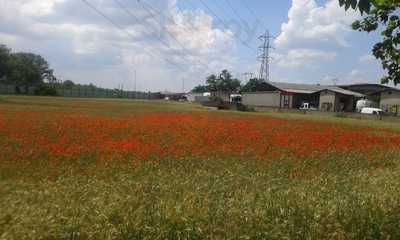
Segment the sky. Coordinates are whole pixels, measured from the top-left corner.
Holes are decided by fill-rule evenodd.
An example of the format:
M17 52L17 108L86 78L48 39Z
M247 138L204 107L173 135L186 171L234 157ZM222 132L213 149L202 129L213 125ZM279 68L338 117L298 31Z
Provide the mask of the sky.
M0 44L5 44L15 52L20 51L37 53L45 57L53 68L57 77L63 80L69 79L79 83L92 83L100 87L113 88L120 86L128 90L149 91L188 91L198 84L204 84L206 77L226 69L243 82L248 81L243 73L250 72L258 75L260 64L256 57L260 54L258 47L261 43L258 37L268 30L274 38L272 38L270 81L318 84L377 83L384 73L379 62L371 54L372 45L379 40L379 34L353 31L350 26L353 21L361 17L356 11L346 11L338 6L338 0L164 0L0 0Z

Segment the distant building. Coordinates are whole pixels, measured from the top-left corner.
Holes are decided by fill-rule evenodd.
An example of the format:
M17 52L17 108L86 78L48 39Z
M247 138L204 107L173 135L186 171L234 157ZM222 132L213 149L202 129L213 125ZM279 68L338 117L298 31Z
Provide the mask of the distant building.
M392 113L392 114L400 116L400 89L384 85L378 84L354 84L350 85L340 85L341 88L361 93L365 95L367 99L375 102L378 107L382 108L386 112Z
M278 82L267 82L264 87L265 91L259 92L243 93L242 102L246 105L280 108L290 108L299 109L304 103L308 103L309 105L324 111L354 111L357 100L361 99L366 96L361 93L335 86L328 86L305 84L284 83Z
M214 92L195 93L191 92L185 95L188 101L193 102L205 102L210 101L214 98L219 98L223 100L225 102L230 102L231 100L231 95L229 92L221 91L212 91Z
M176 101L187 98L185 97L185 93L178 93L165 91L160 93L162 99L170 100L172 101Z
M191 92L186 94L185 95L186 99L190 102L194 102L196 101L196 97L203 97L204 95L204 93L197 93Z

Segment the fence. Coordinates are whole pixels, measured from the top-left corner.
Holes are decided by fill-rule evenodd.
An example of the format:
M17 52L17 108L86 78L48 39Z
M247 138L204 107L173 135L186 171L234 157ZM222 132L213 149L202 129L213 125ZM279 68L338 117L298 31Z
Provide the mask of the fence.
M118 98L141 99L161 99L162 97L161 93L141 92L126 91L111 89L90 88L82 87L84 88L79 87L68 89L60 87L55 87L58 96L64 97L87 98ZM18 87L14 85L8 84L0 84L0 94L19 94L34 95L36 88L34 87Z
M16 89L14 85L0 85L0 94L16 94Z

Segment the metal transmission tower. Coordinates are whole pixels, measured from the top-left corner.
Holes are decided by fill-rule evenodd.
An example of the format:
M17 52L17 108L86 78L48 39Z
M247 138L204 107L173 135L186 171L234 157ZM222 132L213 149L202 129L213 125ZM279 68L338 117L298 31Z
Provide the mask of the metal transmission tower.
M259 75L259 79L261 80L268 81L270 80L269 71L269 67L271 57L270 56L270 49L274 49L271 45L271 44L270 40L274 37L270 35L268 30L267 30L264 35L260 36L259 39L264 43L258 48L261 50L261 54L259 57L260 62L261 60L261 65Z

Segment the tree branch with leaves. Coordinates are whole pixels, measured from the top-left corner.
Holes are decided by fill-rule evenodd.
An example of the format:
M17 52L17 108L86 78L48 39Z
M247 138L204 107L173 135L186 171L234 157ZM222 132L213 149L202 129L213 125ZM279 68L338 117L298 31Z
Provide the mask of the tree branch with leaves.
M339 4L347 10L350 8L359 10L362 15L367 14L362 20L358 20L353 23L352 26L354 30L369 32L375 31L381 28L384 29L381 31L382 41L375 44L372 51L375 57L381 60L383 69L387 71L387 75L382 78L381 82L386 84L391 82L395 84L395 85L400 84L400 51L399 47L400 41L400 17L398 16L400 8L400 0L339 0Z

